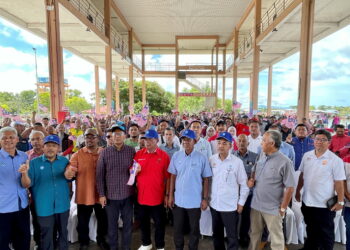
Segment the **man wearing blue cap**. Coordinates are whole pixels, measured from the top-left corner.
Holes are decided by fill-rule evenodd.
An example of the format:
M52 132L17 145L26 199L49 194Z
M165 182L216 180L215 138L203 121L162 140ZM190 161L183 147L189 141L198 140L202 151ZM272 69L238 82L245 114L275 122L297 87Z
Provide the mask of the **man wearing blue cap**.
M168 154L157 146L158 140L158 133L154 130L149 129L144 135L145 141L145 147L136 153L134 160L139 164L136 178L139 208L139 216L141 223L142 241L142 245L138 250L148 250L152 249L150 218L153 218L155 229L155 243L156 249L164 249L165 243L164 239L165 235L165 212L164 205L167 205L166 187L170 175L167 171L170 161Z
M212 216L213 242L215 250L225 249L224 233L224 229L226 229L226 235L228 240L227 245L228 250L238 249L238 240L237 227L238 215L242 212L244 204L249 194L249 189L247 185L247 175L242 160L229 152L232 147L232 135L228 132L220 132L217 138L217 151L218 153L210 157L210 164L213 175L211 184L210 201L210 208Z
M196 137L195 132L191 130L185 130L181 136L183 151L179 151L174 154L171 160L168 172L172 174L171 177L169 193L168 206L173 207L174 223L174 242L177 250L182 250L184 247L184 241L183 226L187 214L189 218L190 229L189 246L189 250L194 250L198 249L199 238L200 234L199 226L199 222L201 214L201 209L205 210L208 206L209 178L212 174L207 157L194 149Z
M31 189L41 233L41 241L40 245L42 249L54 249L54 244L53 233L55 226L58 230L58 247L60 250L64 250L68 249L68 232L67 227L69 215L70 203L70 191L68 185L68 180L66 179L64 174L69 161L64 157L57 155L60 148L60 141L58 135L50 135L44 138L44 142L43 155L34 159L28 164L23 164L18 171L23 174L21 180L22 186L27 188L31 187Z

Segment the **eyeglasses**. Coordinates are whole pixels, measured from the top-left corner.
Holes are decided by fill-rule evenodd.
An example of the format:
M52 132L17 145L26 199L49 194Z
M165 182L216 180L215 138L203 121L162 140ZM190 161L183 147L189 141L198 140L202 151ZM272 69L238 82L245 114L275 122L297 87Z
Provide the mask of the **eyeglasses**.
M98 137L96 136L85 136L85 139L89 139L92 140Z
M105 137L108 139L113 138L111 137L113 136L109 135Z
M323 142L328 142L329 140L324 138L320 139L322 138L315 138L315 141L325 143Z
M118 136L123 136L124 134L124 132L113 132L113 135Z

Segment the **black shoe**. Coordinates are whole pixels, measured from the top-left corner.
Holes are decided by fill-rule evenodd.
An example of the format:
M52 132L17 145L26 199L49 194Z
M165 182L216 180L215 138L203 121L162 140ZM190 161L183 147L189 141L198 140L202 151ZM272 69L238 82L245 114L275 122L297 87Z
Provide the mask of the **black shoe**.
M88 250L89 246L90 245L80 245L79 250Z
M110 249L108 243L104 241L100 242L97 243L101 250L109 250Z

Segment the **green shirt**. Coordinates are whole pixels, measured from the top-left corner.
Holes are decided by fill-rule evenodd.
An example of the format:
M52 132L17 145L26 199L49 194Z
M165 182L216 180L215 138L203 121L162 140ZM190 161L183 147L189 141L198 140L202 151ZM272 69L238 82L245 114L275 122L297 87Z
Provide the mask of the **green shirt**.
M68 181L64 175L65 169L69 162L65 157L58 156L54 162L51 162L43 155L30 161L30 168L28 174L31 181L31 192L33 196L36 211L38 216L51 216L51 215L65 212L70 209L70 201Z
M135 142L130 139L132 138L129 138L127 139L123 142L127 145L135 148L136 147L139 145L138 142Z

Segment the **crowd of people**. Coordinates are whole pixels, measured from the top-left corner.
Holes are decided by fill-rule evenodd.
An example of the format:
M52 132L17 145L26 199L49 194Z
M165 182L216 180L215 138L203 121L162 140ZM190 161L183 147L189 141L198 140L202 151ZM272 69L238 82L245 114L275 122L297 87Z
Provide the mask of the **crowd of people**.
M131 249L132 235L135 228L140 228L141 238L139 250L164 249L167 222L173 227L173 244L177 250L185 249L184 235L188 234L188 249L193 250L198 249L200 234L199 223L202 211L209 209L212 221L212 240L214 250L238 249L239 245L254 250L261 248L261 243L269 240L273 250L285 249L284 217L288 208L301 210L306 226L307 236L303 250L332 250L334 243L334 218L337 211L343 210L347 229L347 249L350 249L350 163L350 137L342 124L335 125L334 135L306 119L292 127L286 126L285 117L248 116L243 114L214 114L149 116L147 124L141 127L128 116L113 115L102 118L87 116L68 117L60 123L46 117L38 121L33 111L33 117L25 122L12 121L10 117L4 119L0 131L0 249L28 250L31 243L31 222L34 229L33 237L37 249L50 250L57 249L68 250L68 224L72 194L77 205L77 230L80 249L88 249L90 243L89 232L89 222L93 211L97 220L97 244L102 249ZM122 224L122 240L118 240L119 220ZM152 222L154 229L154 239L152 244L151 229Z

